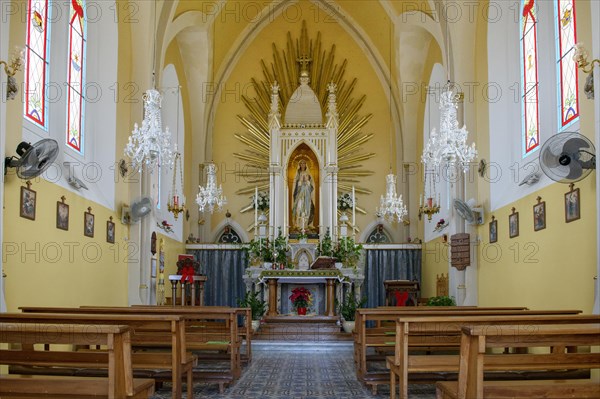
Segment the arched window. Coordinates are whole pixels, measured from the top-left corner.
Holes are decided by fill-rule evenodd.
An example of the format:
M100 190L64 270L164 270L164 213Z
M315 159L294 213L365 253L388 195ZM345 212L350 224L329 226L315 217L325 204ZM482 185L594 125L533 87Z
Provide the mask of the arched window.
M576 37L576 23L575 0L559 0L555 2L556 26L556 48L557 60L559 113L560 117L559 130L579 118L579 113L578 79L576 62L573 60L574 46L577 42Z
M391 243L392 241L381 224L379 224L373 229L367 238L366 243L370 244L387 243Z
M528 154L539 146L540 137L539 130L538 93L539 82L538 77L538 64L536 28L536 13L535 0L524 0L521 22L521 59L522 93L522 117L524 148L524 155Z
M242 240L237 232L230 225L226 225L216 241L219 243L242 243Z
M68 88L67 117L67 123L66 142L68 146L79 153L83 153L83 148L82 144L83 138L83 108L84 100L83 93L85 64L86 26L84 15L83 0L71 0L69 16L69 41L68 78L67 82Z
M46 112L47 108L46 101L46 79L49 73L49 50L50 28L48 12L49 12L49 0L29 0L27 11L27 29L25 63L26 61L25 78L26 85L25 90L24 113L25 118L42 128L47 130Z

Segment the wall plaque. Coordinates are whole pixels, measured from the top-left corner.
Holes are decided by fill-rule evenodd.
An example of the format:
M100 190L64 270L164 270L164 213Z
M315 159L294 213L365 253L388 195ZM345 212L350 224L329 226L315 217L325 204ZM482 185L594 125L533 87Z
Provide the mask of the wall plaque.
M459 233L451 236L451 240L450 244L451 250L451 265L459 270L463 270L470 265L470 235L466 233Z

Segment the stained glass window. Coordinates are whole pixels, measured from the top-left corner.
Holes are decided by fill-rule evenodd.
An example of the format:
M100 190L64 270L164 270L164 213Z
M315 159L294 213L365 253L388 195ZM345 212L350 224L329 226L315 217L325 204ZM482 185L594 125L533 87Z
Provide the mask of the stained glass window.
M573 60L574 46L577 42L576 37L576 25L575 0L559 0L555 2L556 6L557 26L556 32L557 48L557 69L559 81L558 90L560 113L560 127L562 128L579 117L578 79L576 62Z
M83 122L83 93L84 77L85 55L85 24L83 4L83 0L72 0L70 8L69 41L68 88L67 119L67 145L78 152L82 153L82 149L83 134L82 130Z
M522 114L523 126L524 148L525 156L539 146L539 124L538 101L538 73L537 56L536 17L535 0L524 0L521 22L521 60L522 82Z
M25 90L24 113L24 117L46 130L46 77L48 76L49 62L49 48L50 28L48 15L49 9L49 0L29 0L27 11L27 29L25 59L26 66L25 73Z

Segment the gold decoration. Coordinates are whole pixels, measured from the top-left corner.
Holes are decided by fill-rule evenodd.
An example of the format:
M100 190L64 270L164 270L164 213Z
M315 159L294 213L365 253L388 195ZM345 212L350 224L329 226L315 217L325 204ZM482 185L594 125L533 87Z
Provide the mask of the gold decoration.
M309 39L306 23L303 22L299 39L293 39L291 32L288 32L285 50L278 49L274 42L272 46L273 60L271 64L261 61L263 77L262 81L250 80L257 97L251 98L242 95L243 101L251 115L237 117L248 132L242 134L234 134L236 138L248 147L243 153L234 153L235 157L247 163L247 167L237 174L245 178L250 185L235 192L238 196L252 193L257 185L260 190L269 190L269 167L270 139L268 117L270 109L271 88L274 82L278 82L280 104L286 105L299 84L300 69L308 74L310 84L318 99L322 110L326 110L328 93L327 86L332 82L337 85L337 108L339 116L338 140L338 192L347 192L352 185L359 183L363 178L373 175L373 171L363 169L360 163L374 157L376 153L360 153L360 147L372 138L374 134L365 134L360 131L373 115L358 116L359 112L366 99L364 95L357 99L352 96L357 80L347 81L345 75L347 59L340 64L335 61L335 44L328 50L324 49L320 31L315 39ZM356 186L356 194L371 194L370 190ZM357 207L358 212L366 214L364 210ZM241 212L247 211L253 208L247 207Z

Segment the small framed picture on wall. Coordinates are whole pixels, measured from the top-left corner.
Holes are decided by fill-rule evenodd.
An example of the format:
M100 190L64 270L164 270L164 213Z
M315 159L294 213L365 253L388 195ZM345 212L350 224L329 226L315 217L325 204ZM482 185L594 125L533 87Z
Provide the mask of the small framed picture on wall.
M115 224L112 220L112 215L107 222L107 226L106 241L109 243L115 243Z
M62 195L61 201L57 201L56 225L57 229L68 230L69 228L69 205L65 203L66 197Z
M20 216L27 219L35 220L36 214L36 191L31 190L31 181L26 181L27 187L21 186L20 195Z
M489 243L493 243L497 242L498 237L497 224L497 220L495 220L495 216L492 216L492 220L489 224Z
M580 219L580 192L579 188L574 189L574 183L570 183L570 192L565 193L565 219L566 223L568 223Z
M91 212L92 208L88 206L88 211L84 213L84 235L88 237L93 238L94 236L94 216Z
M546 228L546 205L545 201L541 201L541 197L538 196L537 199L538 203L533 206L533 219L534 231L538 231Z
M516 208L512 207L512 212L509 216L509 237L512 238L517 237L519 234L519 214L520 213L516 212Z

